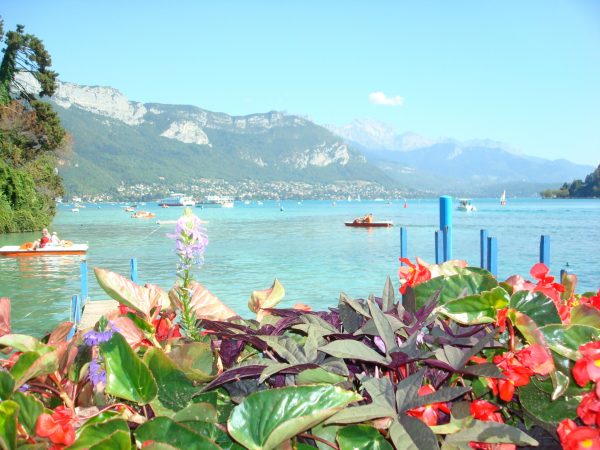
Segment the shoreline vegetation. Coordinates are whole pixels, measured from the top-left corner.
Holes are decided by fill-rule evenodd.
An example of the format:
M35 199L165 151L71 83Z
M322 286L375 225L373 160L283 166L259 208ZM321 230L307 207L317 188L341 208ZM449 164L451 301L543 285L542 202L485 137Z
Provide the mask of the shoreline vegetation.
M0 66L0 233L40 230L50 223L56 212L55 198L64 195L62 180L56 169L58 156L67 152L70 145L70 140L56 113L49 104L38 99L20 76L28 73L40 86L40 96L51 96L55 90L57 73L49 70L52 61L41 40L33 35L25 33L23 25L17 25L16 30L4 33L3 22L0 17L0 41L4 46L4 54Z
M600 444L600 370L600 291L576 293L577 276L565 273L557 282L542 262L532 266L529 280L517 275L499 281L489 272L456 259L432 265L403 258L398 273L399 290L389 277L380 296L353 299L341 293L338 306L327 311L313 311L302 303L288 309L276 308L286 293L278 279L267 289L252 292L247 305L256 318L245 320L195 280L210 240L200 220L187 208L172 233L178 258L177 281L168 293L153 285L141 286L116 273L96 267L98 283L120 306L99 319L93 330L77 330L70 321L62 324L42 339L10 333L10 299L0 299L0 349L8 356L0 361L0 438L7 448L86 448L211 449L330 449L377 448L387 450L410 448L426 449L555 448L597 448Z
M560 199L577 198L600 198L600 164L593 172L586 176L585 180L575 180L569 184L565 182L560 189L550 189L540 192L541 198L556 198Z

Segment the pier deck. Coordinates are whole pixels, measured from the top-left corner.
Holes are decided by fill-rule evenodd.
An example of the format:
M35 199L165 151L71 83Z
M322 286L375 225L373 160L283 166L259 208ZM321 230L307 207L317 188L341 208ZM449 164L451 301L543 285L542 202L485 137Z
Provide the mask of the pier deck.
M91 301L87 301L83 308L81 319L78 325L78 329L83 330L93 328L94 326L101 316L113 310L118 308L119 304L116 300L95 300Z

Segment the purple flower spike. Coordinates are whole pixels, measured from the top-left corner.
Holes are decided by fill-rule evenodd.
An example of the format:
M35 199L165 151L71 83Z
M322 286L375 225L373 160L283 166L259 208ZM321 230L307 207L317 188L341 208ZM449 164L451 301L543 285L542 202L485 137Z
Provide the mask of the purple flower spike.
M106 372L101 365L101 360L98 358L93 358L90 363L89 368L89 379L96 388L101 382L104 386L106 383Z
M101 332L93 331L94 330L87 332L84 336L84 341L86 345L91 346L98 345L111 339L113 335L113 330L109 330L111 329Z
M178 266L179 271L191 270L193 264L202 264L205 249L208 244L208 238L206 232L199 218L192 213L191 209L186 208L182 217L177 221L174 233L166 236L176 239L176 252L181 260Z

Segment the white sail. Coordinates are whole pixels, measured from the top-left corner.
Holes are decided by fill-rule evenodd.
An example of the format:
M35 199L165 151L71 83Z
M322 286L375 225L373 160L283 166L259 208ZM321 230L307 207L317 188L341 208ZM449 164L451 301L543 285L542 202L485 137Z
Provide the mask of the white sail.
M506 203L506 192L504 189L500 198L500 203L501 205L505 205Z

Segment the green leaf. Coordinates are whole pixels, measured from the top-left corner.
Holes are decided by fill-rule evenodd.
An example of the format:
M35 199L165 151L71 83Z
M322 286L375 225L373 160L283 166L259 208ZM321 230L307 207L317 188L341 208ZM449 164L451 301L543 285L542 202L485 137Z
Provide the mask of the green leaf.
M9 400L0 403L0 448L12 450L16 448L17 436L17 421L19 406L16 402Z
M371 301L368 301L369 310L377 330L379 336L384 342L386 349L386 355L398 350L394 331L386 315L381 311L376 303Z
M330 372L320 367L318 368L302 370L296 377L296 385L315 384L324 384L322 383L335 384L340 383L347 380L347 377Z
M19 422L26 430L30 435L34 435L38 417L44 410L44 406L38 399L31 395L27 395L21 392L14 392L13 399L19 406Z
M420 420L406 415L402 415L393 421L389 429L390 437L396 448L406 450L422 450L420 449L434 450L439 448L436 436L426 424Z
M391 361L390 359L382 356L374 350L367 346L361 342L353 340L340 339L332 342L318 349L323 352L339 358L367 361L383 365L388 365Z
M157 384L148 368L133 351L124 338L118 333L114 333L110 340L101 344L100 349L101 353L104 358L106 373L106 382L105 393L141 404L146 404L153 400L156 396L158 391Z
M308 362L303 351L302 350L299 343L295 341L292 337L286 336L278 336L262 335L258 338L263 341L282 358L291 364L299 364Z
M418 392L422 385L425 370L421 369L399 382L396 387L396 407L398 412L403 412L412 408L412 406L416 401L418 397Z
M185 407L190 401L192 396L198 390L182 371L179 370L175 364L161 349L155 348L150 348L144 356L144 361L152 373L156 382L158 389L158 400L162 406L172 410L177 411Z
M91 447L103 441L109 436L117 431L122 431L126 432L129 438L129 428L127 422L121 419L113 419L97 423L85 423L77 432L77 436L75 441L69 448L69 450L83 450Z
M390 277L388 274L382 296L382 312L388 312L394 307L395 303L395 290Z
M355 425L342 428L337 435L337 440L341 450L393 450L392 446L381 434L378 430L371 426L365 425Z
M195 421L218 423L218 415L216 407L209 403L193 403L178 411L172 418L173 420L181 423Z
M223 388L218 388L218 389L202 393L197 395L192 399L193 403L207 403L213 406L216 410L218 415L217 420L218 423L223 423L227 421L234 405L228 392Z
M232 437L251 450L271 450L286 440L326 419L352 402L363 399L358 394L330 385L315 385L313 386L295 386L256 392L250 395L239 405L235 407L228 420L228 429Z
M421 307L438 291L440 291L438 302L441 306L451 300L481 293L485 291L489 291L498 286L498 283L492 275L484 271L477 271L472 268L461 269L461 274L449 276L440 276L418 285L414 287L415 296L417 309Z
M519 291L511 296L509 307L525 314L533 320L538 327L544 326L550 324L562 324L561 320L553 300L540 292Z
M275 279L271 287L264 290L252 291L248 304L249 309L253 312L258 313L262 309L273 308L282 300L285 295L285 290L277 278Z
M546 325L540 329L549 347L554 351L574 361L576 361L582 357L578 350L580 345L590 342L596 341L600 339L600 329L585 325L577 324L566 327L562 325Z
M120 303L137 311L143 315L147 321L151 320L153 308L160 307L160 300L163 293L155 285L151 288L139 286L125 277L116 273L96 267L94 271L99 285L110 297L116 300Z
M4 371L0 371L0 401L2 401L10 399L12 395L14 389L15 381L9 372Z
M446 302L440 309L441 313L462 324L473 324L492 323L496 321L497 317L497 311L507 307L510 300L508 293L502 287L496 287L490 291L485 291L478 295L473 295L458 299Z
M172 361L174 361L185 374L190 379L197 382L204 383L208 382L214 379L215 365L214 355L211 349L210 344L201 342L195 342L173 347L169 355Z
M214 423L198 421L189 421L181 424L189 427L193 431L202 435L218 445L220 448L227 449L244 450L237 442L235 442L232 438L222 427Z
M138 427L135 433L136 439L140 444L146 441L153 441L168 444L182 450L219 450L222 448L205 436L195 431L188 426L174 421L166 417L157 417L152 420Z
M15 380L15 384L14 388L17 389L29 380L42 375L46 375L54 372L58 370L58 358L56 352L52 350L52 352L41 355L35 352L27 352L20 355L18 360L11 369L11 374Z
M570 321L570 325L584 325L600 329L600 311L592 306L584 304L580 304L573 307L571 311Z
M8 334L0 337L0 346L10 347L21 352L35 352L41 355L49 352L53 350L53 348L42 343L39 340L27 335L17 334Z
M497 443L512 443L519 446L523 446L528 445L537 446L538 442L522 431L514 427L505 424L494 422L487 422L476 420L472 420L465 428L458 432L453 434L447 435L445 439L447 443L459 443L463 442L468 443L472 441L476 442Z
M131 439L130 435L129 430L126 431L120 430L111 434L104 439L89 447L89 450L131 450Z
M342 427L337 425L325 425L322 423L312 427L311 432L314 435L321 438L330 443L335 444L337 433ZM331 446L319 441L316 441L317 448L320 450L331 450L333 446Z
M553 401L550 394L537 388L533 382L529 384L518 388L519 399L522 406L537 419L552 425L552 427L556 427L558 423L567 418L576 419L577 415L577 409L581 400L581 396L563 396Z
M386 377L381 378L377 378L369 376L359 376L358 377L361 383L368 393L372 400L372 404L393 408L396 406L395 399L394 388L390 379Z
M392 418L396 416L396 412L394 408L388 405L376 404L370 404L366 405L362 405L346 408L330 417L323 423L328 424L352 424L359 423L381 418L388 417Z

